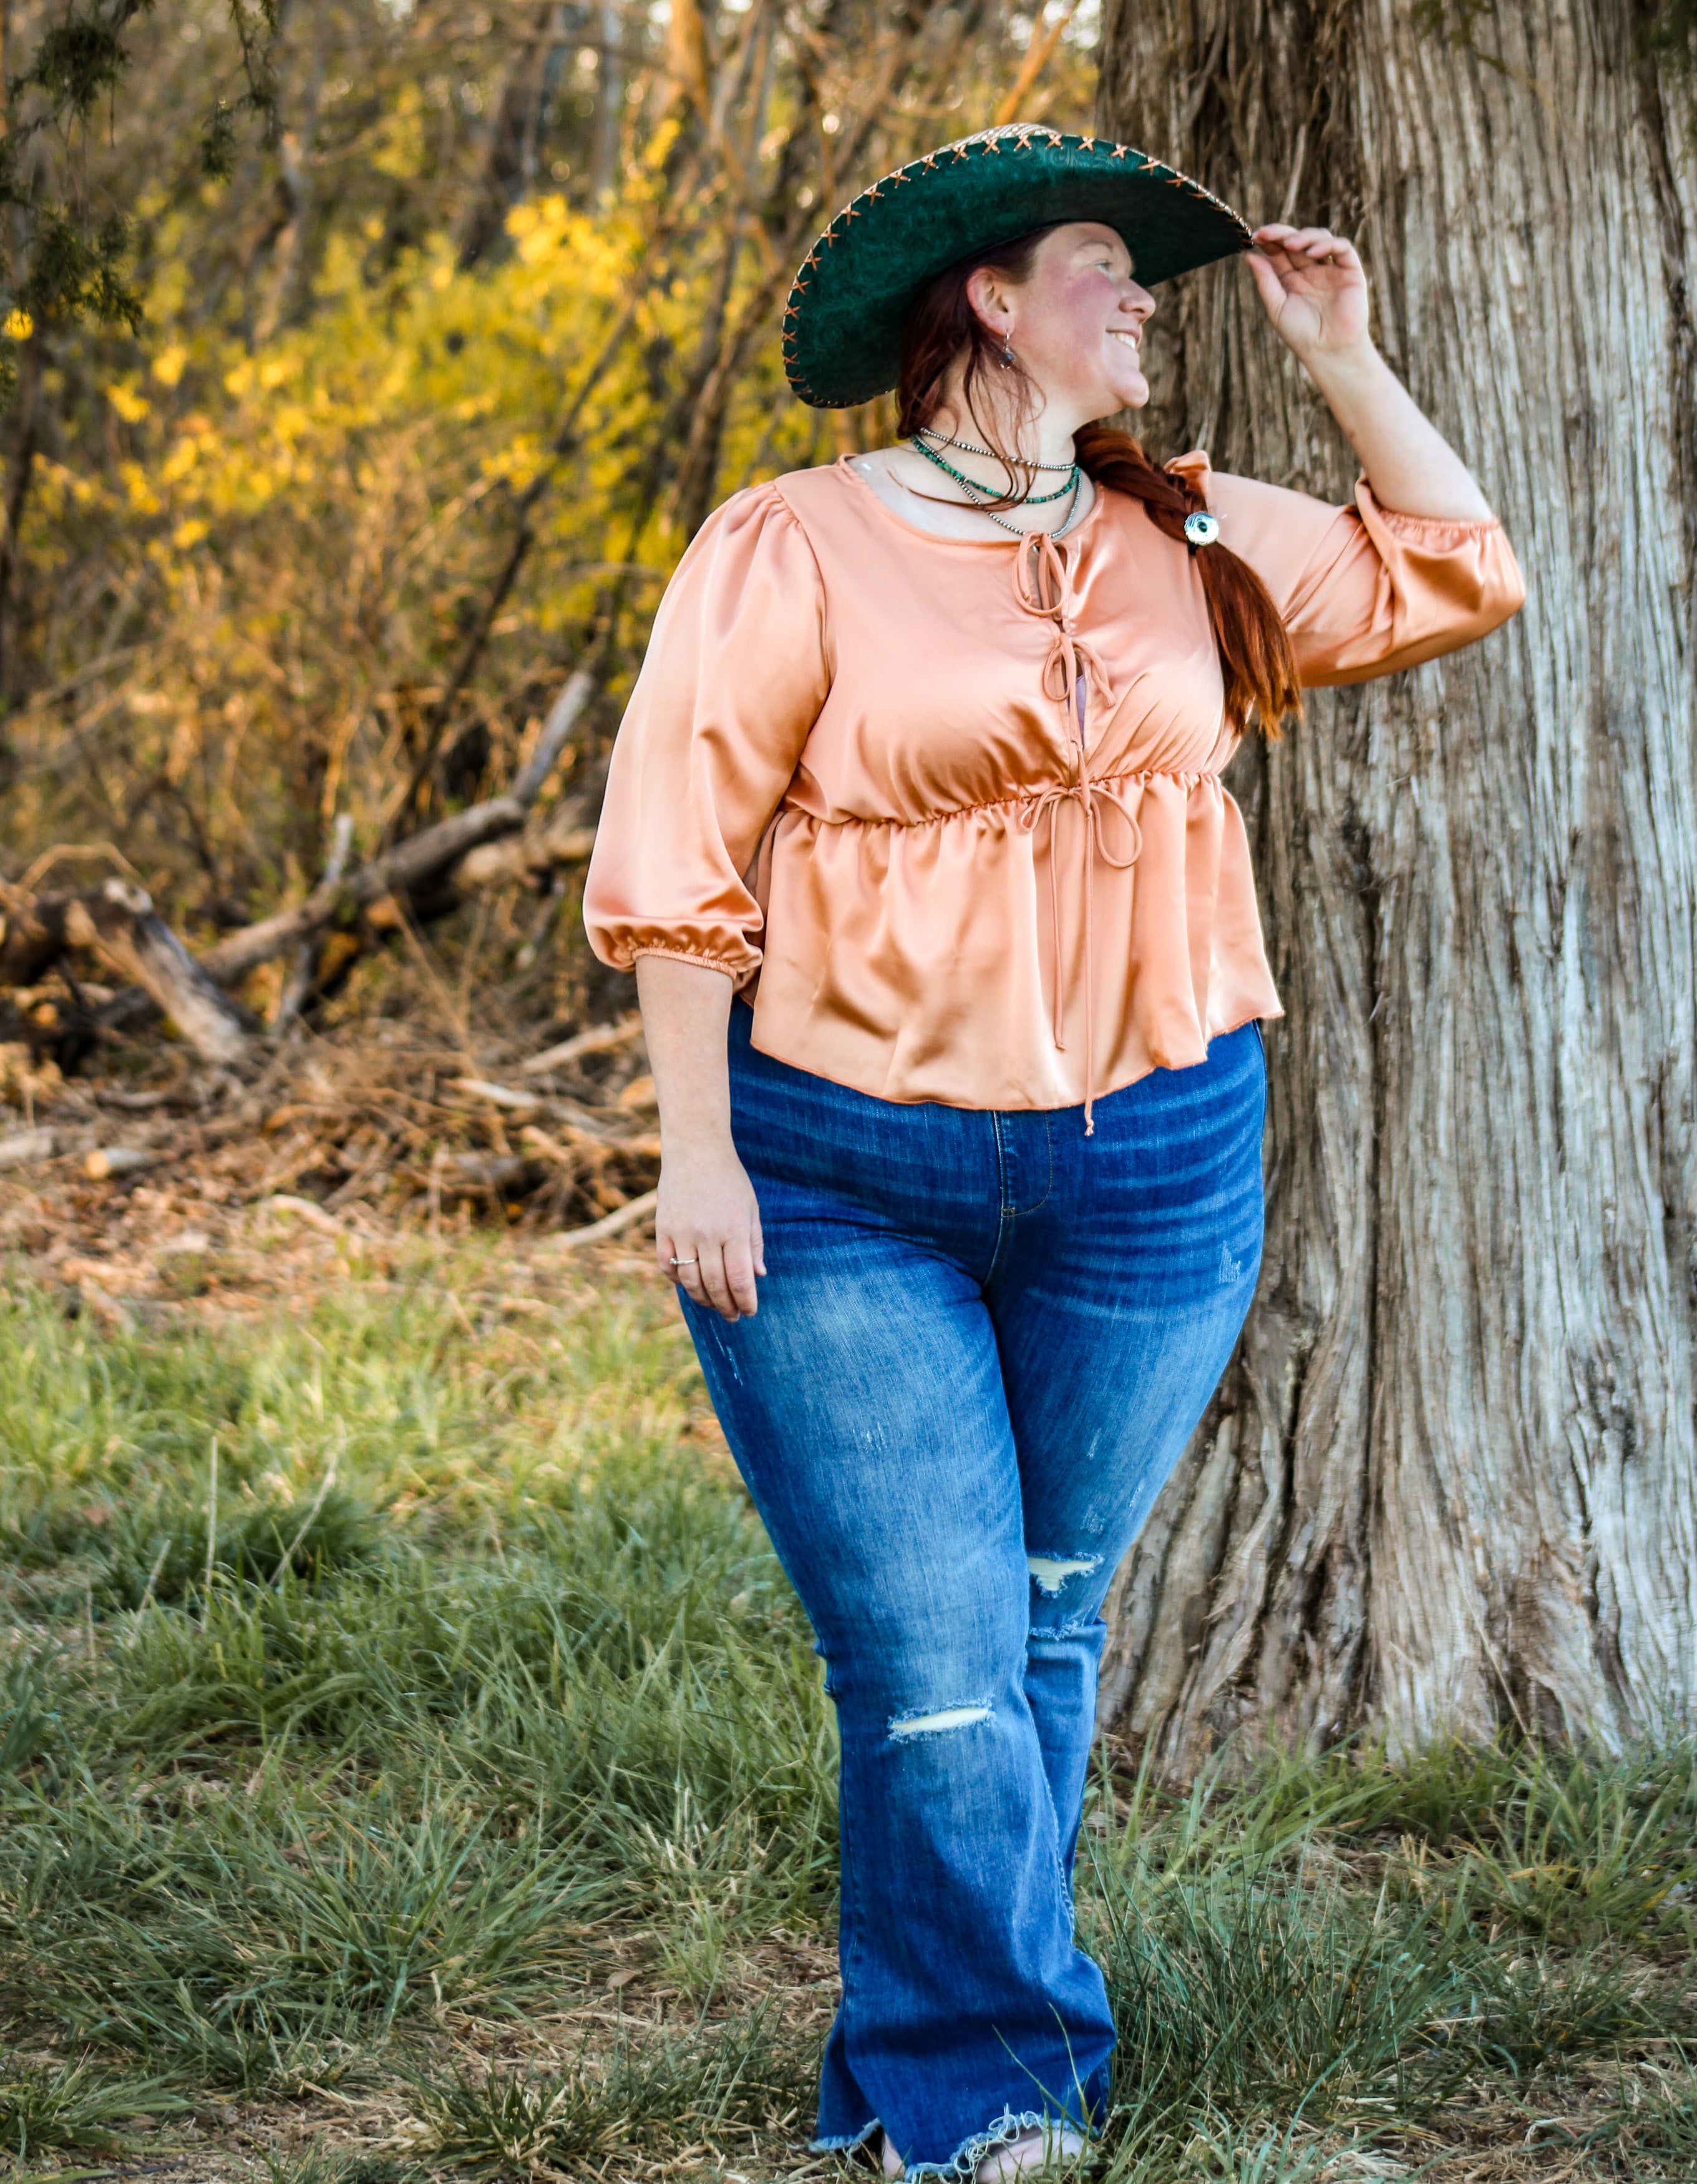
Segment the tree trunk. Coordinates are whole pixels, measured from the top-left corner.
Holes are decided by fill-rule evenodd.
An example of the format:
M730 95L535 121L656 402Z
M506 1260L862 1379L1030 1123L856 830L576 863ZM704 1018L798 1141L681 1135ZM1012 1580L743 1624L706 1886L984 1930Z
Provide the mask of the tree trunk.
M1692 643L1697 532L1697 352L1690 309L1696 234L1689 81L1659 79L1623 0L1454 13L1402 0L1112 1L1105 25L1099 128L1181 164L1258 220L1326 222L1358 238L1373 283L1380 344L1503 512L1531 588L1524 614L1481 646L1413 673L1310 701L1282 745L1240 753L1232 777L1249 822L1284 1021L1270 1028L1269 1231L1258 1300L1228 1379L1116 1585L1102 1713L1181 1774L1227 1736L1318 1743L1370 1724L1399 1747L1508 1725L1613 1741L1697 1713L1697 1431L1694 1431L1694 996L1697 784ZM1164 292L1149 345L1158 406L1140 425L1154 453L1206 443L1218 465L1343 499L1355 475L1343 438L1266 325L1244 270L1225 265Z

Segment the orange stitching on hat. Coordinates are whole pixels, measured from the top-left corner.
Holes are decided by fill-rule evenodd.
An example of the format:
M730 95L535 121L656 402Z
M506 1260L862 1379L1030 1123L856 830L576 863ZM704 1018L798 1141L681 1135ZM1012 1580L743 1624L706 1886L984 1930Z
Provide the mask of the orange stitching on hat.
M999 153L1001 147L1000 142L991 137L987 137L983 142L983 148L986 153Z
M954 156L957 161L967 159L970 155L970 142L964 142L954 148Z
M1116 144L1113 149L1112 157L1116 159L1121 159L1126 156L1128 148L1122 144Z

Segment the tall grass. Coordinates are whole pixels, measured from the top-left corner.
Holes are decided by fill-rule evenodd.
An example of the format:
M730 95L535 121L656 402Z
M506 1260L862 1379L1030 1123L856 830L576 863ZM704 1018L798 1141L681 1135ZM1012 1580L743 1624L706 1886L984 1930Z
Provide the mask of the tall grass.
M502 1310L499 1262L472 1251L236 1324L98 1334L21 1283L0 1307L0 1525L11 1640L0 1662L0 2003L19 2063L0 2078L0 2163L107 2157L214 2096L381 2098L399 2118L385 2150L270 2153L278 2180L637 2172L685 2154L782 2172L805 2139L834 1922L834 1732L806 1628L717 1442L670 1304L638 1280L560 1294L549 1317ZM1697 1761L1687 1748L1613 1758L1505 1747L1394 1764L1371 1748L1213 1773L1180 1796L1105 1763L1093 1789L1080 1875L1081 1929L1106 1969L1121 2038L1098 2160L1124 2184L1275 2184L1415 2166L1444 2142L1545 2144L1577 2175L1689 2176L1694 2142L1689 1973L1697 1838Z

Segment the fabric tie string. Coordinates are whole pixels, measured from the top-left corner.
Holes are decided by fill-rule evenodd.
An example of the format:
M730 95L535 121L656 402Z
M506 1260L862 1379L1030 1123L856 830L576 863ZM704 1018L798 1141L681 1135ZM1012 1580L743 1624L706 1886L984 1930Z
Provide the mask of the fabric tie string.
M1094 1051L1093 915L1096 859L1116 870L1129 870L1141 855L1142 835L1135 817L1115 800L1099 794L1102 783L1091 774L1086 722L1088 684L1093 682L1099 697L1108 698L1106 677L1097 655L1074 630L1066 565L1050 535L1038 533L1030 551L1022 548L1015 560L1015 591L1022 609L1054 622L1055 637L1042 676L1045 694L1065 705L1076 740L1074 780L1050 787L1021 808L1017 824L1032 835L1047 820L1050 879L1054 1045L1064 1053L1064 953L1061 931L1056 814L1062 803L1077 801L1083 822L1083 916L1084 1056L1086 1135L1093 1135ZM1113 811L1130 831L1129 853L1116 855L1102 836L1102 813Z
M1066 563L1051 536L1044 532L1033 534L1030 550L1021 549L1015 561L1015 592L1021 609L1054 625L1051 649L1043 671L1042 683L1045 694L1066 707L1069 717L1077 716L1081 741L1084 713L1082 694L1087 682L1093 684L1099 699L1111 709L1112 700L1107 673L1096 651L1076 631Z

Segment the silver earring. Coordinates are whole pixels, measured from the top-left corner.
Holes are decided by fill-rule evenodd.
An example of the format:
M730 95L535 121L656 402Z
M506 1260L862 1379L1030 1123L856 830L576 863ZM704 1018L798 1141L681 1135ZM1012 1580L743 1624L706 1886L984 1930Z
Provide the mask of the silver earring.
M1010 339L1005 335L1000 360L1004 368L1007 368L1014 364L1015 359Z

